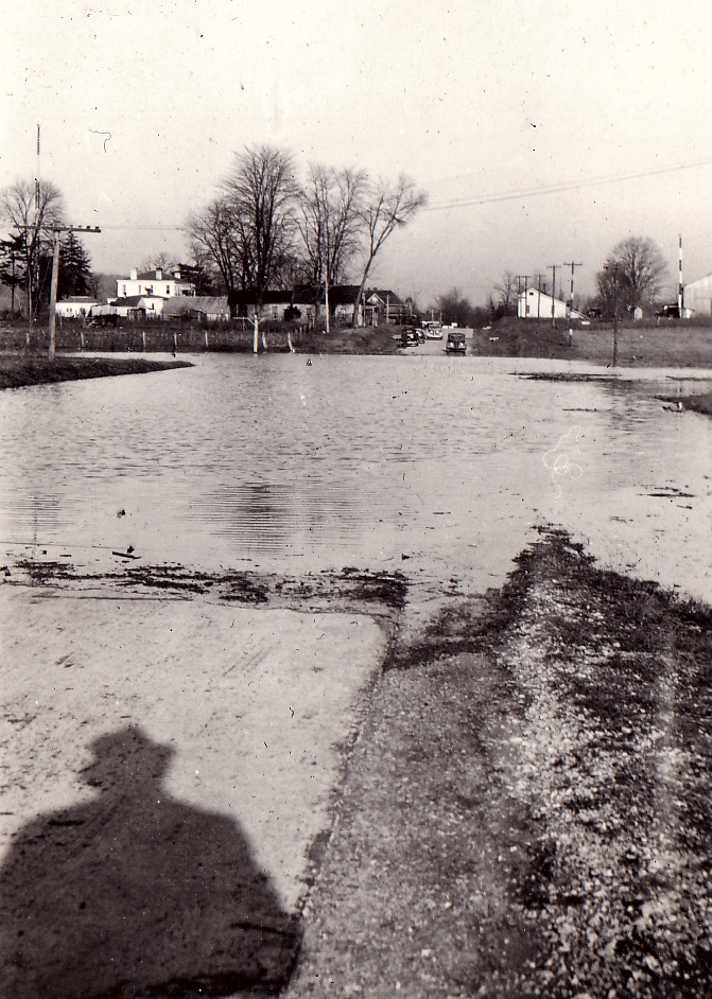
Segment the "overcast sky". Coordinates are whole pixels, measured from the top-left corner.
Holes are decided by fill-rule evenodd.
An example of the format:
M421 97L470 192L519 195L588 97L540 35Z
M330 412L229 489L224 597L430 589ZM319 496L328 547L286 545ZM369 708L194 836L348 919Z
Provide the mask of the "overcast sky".
M417 296L421 305L454 284L474 302L483 302L504 270L533 274L555 263L582 261L576 286L588 292L606 251L630 233L654 237L669 262L670 290L676 278L678 232L684 237L686 280L712 271L712 61L712 6L707 2L580 0L469 0L465 3L436 0L276 3L269 0L110 0L97 6L70 1L25 0L2 25L0 185L36 176L35 129L42 125L41 175L63 189L71 222L103 226L103 234L85 237L96 270L124 271L160 249L185 260L187 251L180 231L136 228L181 226L188 212L209 198L235 153L246 144L268 142L291 150L300 164L356 165L390 178L405 170L429 193L429 209L390 241L372 281ZM451 200L471 203L445 208Z

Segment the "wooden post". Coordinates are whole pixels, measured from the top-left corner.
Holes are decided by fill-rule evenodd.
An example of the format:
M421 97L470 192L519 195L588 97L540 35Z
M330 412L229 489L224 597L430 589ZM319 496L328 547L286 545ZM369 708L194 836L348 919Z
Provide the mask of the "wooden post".
M256 354L259 352L259 319L256 311L254 316L253 339L253 353Z
M54 361L55 353L56 302L57 298L58 272L60 247L60 232L57 228L54 232L53 254L49 317L49 347L48 356L50 361Z
M209 341L208 330L206 329L204 333L204 342L206 351L209 347Z
M82 351L85 350L85 335L84 330L80 330L80 347Z
M142 340L142 350L145 354L147 348L146 347L146 332L143 328L141 332Z

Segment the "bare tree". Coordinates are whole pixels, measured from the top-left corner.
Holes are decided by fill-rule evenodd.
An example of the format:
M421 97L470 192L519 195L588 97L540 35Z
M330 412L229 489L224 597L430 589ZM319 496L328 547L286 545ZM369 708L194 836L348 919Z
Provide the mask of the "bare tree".
M264 293L292 254L295 200L297 190L292 159L289 153L267 145L246 148L242 153L236 154L233 169L223 183L222 187L231 225L231 237L238 247L244 287L249 286L255 289L257 307L261 306Z
M164 251L161 251L145 257L140 266L140 270L145 271L153 271L159 269L166 273L172 272L175 268L175 260Z
M19 236L24 235L25 269L27 289L27 314L35 318L38 314L40 295L41 259L49 253L52 240L51 231L53 226L63 224L65 218L63 197L58 187L49 181L40 181L37 186L32 182L20 179L0 192L0 215L5 223Z
M349 168L338 170L313 163L309 169L308 180L299 192L299 208L296 218L296 224L304 250L305 271L311 284L318 288L325 278L330 285L342 283L359 245L359 216L368 179L365 171Z
M426 192L417 189L413 181L404 175L400 176L394 184L381 180L371 186L364 195L362 203L357 213L359 221L363 258L363 266L360 283L354 304L354 325L363 322L360 307L368 278L374 260L380 250L395 229L405 226L427 202Z
M207 270L216 267L220 273L228 296L237 289L245 286L245 270L241 245L235 230L234 215L231 207L223 195L214 199L201 210L190 216L187 227L194 259Z
M505 316L516 314L517 309L519 288L518 284L517 277L513 272L505 271L500 280L494 287L496 295L496 308L500 315Z
M611 314L615 308L620 309L631 310L638 306L652 304L658 296L667 270L665 261L657 244L649 237L632 236L620 241L608 255L601 270L597 275L597 282L601 306L607 314Z

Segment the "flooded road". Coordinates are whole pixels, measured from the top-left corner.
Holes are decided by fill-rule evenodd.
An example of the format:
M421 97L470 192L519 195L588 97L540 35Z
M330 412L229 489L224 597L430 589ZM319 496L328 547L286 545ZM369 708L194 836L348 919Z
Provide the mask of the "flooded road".
M68 557L74 564L111 565L130 546L144 562L177 562L206 570L230 567L297 572L344 567L400 569L415 578L457 579L474 591L499 585L538 525L551 522L565 526L605 563L712 600L709 546L712 506L712 425L701 415L667 413L654 394L705 388L640 368L611 383L527 381L512 372L601 370L552 361L446 356L436 349L393 357L198 355L193 369L4 391L0 396L0 439L4 469L0 491L0 540L5 557Z

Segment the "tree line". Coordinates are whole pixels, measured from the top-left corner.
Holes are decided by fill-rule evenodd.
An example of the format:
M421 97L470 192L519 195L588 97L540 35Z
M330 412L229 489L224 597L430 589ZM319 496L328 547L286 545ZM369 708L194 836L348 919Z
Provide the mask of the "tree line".
M575 303L569 303L579 311L600 315L603 319L632 313L636 308L651 309L658 304L668 273L667 265L658 245L651 238L635 235L621 240L609 251L595 277L595 290L593 294L577 296ZM495 320L504 316L516 316L519 293L525 289L522 278L510 271L505 271L493 288L489 298L488 307L490 318ZM557 283L557 288L553 289L544 272L529 277L529 288L538 288L544 293L568 301L570 297L566 268L562 265Z
M235 153L228 173L219 181L214 194L204 205L189 214L185 227L193 259L190 269L201 293L224 292L232 299L238 290L251 290L259 307L268 288L303 286L313 289L316 302L324 287L353 282L358 290L354 297L355 317L377 256L394 231L408 224L426 203L427 195L404 173L393 180L371 177L366 170L354 167L338 168L312 163L300 180L292 153L263 143ZM0 192L0 214L11 232L0 244L0 279L13 290L22 289L33 316L48 296L53 228L67 223L62 192L48 180L36 184L20 180ZM62 238L59 296L90 293L92 287L91 262L85 247L72 232Z
M48 299L52 265L53 228L66 224L66 214L63 196L58 188L48 180L35 183L20 180L0 191L0 215L9 229L7 237L0 240L0 281L10 288L12 309L19 308L19 294L24 293L28 313L35 319ZM60 297L92 294L94 290L94 278L89 255L81 240L70 230L61 238L58 280L58 293Z
M394 180L371 177L366 170L354 167L338 168L312 163L300 181L291 153L266 144L246 147L234 155L230 170L219 183L215 194L203 207L189 215L187 227L194 260L206 273L216 275L228 296L241 289L252 290L257 306L262 305L264 294L269 288L303 286L314 289L316 296L326 286L354 283L358 290L354 295L355 317L376 258L393 232L409 223L426 202L426 194L404 173Z

